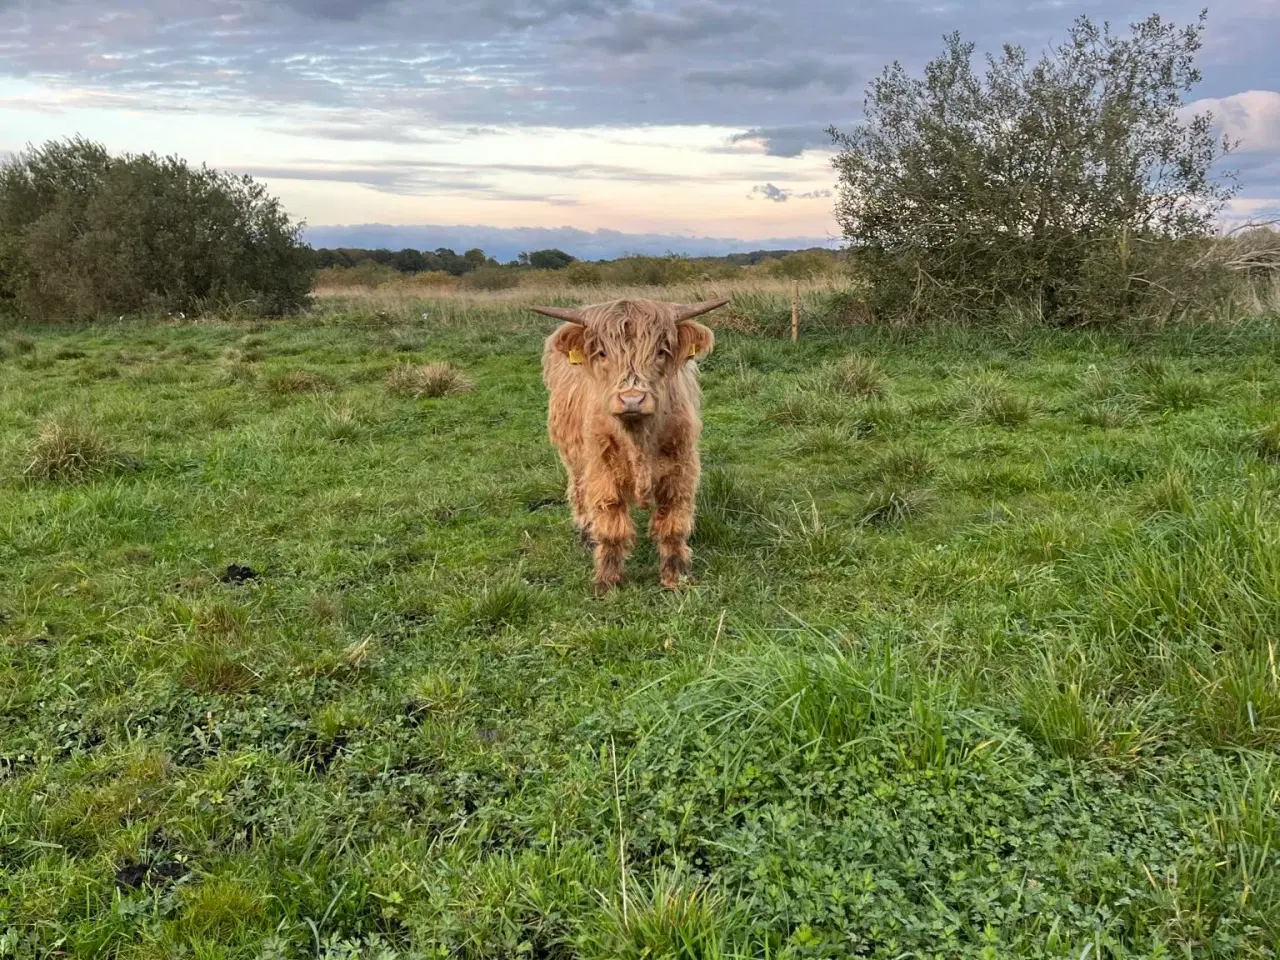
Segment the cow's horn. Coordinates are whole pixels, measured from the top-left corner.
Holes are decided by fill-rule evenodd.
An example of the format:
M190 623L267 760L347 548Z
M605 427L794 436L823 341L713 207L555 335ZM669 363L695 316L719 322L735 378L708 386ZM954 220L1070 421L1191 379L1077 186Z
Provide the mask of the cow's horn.
M584 324L584 316L581 310L564 308L558 308L534 306L532 308L535 312L549 317L573 323L580 324Z
M678 312L677 322L682 322L704 314L730 303L730 298L723 298L690 305L682 306Z

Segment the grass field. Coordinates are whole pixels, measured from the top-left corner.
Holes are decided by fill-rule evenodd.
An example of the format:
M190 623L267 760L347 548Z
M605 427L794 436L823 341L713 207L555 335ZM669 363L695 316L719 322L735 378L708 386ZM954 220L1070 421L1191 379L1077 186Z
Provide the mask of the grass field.
M799 345L742 330L777 326L785 292L758 323L739 315L703 368L706 423L694 587L676 595L657 588L654 551L642 540L620 593L590 599L591 560L572 535L558 461L545 438L539 345L550 326L509 301L402 304L265 325L130 326L0 331L0 957L265 958L1015 957L1273 957L1280 949L1280 420L1280 320L1146 334L813 330Z

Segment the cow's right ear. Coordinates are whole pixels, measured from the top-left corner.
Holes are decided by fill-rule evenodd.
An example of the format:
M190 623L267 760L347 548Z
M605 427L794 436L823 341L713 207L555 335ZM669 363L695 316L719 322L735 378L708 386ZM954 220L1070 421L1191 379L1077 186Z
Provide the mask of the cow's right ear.
M551 346L558 352L566 356L571 364L576 365L583 363L585 359L585 341L586 327L579 323L567 322L557 329L550 337Z

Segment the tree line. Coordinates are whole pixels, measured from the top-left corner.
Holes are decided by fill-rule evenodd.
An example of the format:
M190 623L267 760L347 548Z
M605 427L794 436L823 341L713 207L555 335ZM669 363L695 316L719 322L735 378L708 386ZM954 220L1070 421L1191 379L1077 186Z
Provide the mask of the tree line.
M517 258L503 264L477 247L460 254L446 247L430 251L407 248L395 252L387 248L344 248L315 248L314 262L317 269L351 269L370 263L404 274L437 272L459 277L486 268L562 270L579 263L607 264L626 259L667 259L627 255L619 258L584 261L557 248L521 252ZM771 261L780 261L797 253L831 260L835 253L820 247L805 250L775 249L692 258L701 264L718 263L736 267L755 266ZM679 256L668 253L667 258Z
M430 251L407 248L397 251L384 248L371 249L355 248L318 248L313 252L317 269L340 268L353 268L369 262L407 274L427 272L439 272L458 277L486 267L495 268L502 266L496 258L486 255L482 249L474 248L459 254L448 248L440 248ZM576 262L576 258L558 249L548 249L520 253L518 259L505 265L512 267L529 267L539 269L563 269Z

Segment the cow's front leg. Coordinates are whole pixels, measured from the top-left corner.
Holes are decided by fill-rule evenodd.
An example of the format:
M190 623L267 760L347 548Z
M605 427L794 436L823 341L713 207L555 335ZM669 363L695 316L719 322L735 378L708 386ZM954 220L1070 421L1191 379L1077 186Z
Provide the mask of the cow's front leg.
M594 541L585 487L585 480L580 472L571 471L567 491L567 497L570 503L573 525L581 541L585 546L594 547Z
M595 543L595 572L593 589L597 596L605 594L622 582L626 558L634 542L635 530L631 519L629 497L616 496L597 504L593 513L591 528Z
M673 464L670 472L663 475L655 485L655 506L650 518L649 535L658 548L660 582L666 589L678 589L682 580L691 581L692 558L688 540L693 531L697 477L697 464Z
M594 590L597 595L602 595L622 582L626 558L634 542L635 530L631 517L631 500L634 478L625 459L614 455L614 448L605 445L605 454L595 463L588 465L585 480L585 496L589 505L591 534L595 544L595 567Z

